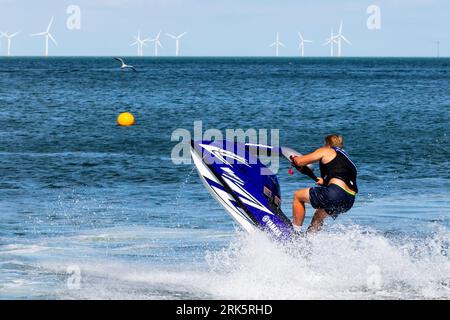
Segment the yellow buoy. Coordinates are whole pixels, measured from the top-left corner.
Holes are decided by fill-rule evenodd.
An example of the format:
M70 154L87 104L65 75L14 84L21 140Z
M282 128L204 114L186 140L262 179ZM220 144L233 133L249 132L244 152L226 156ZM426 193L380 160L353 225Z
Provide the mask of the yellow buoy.
M135 120L133 115L132 114L128 112L123 112L125 113L122 113L118 116L117 121L120 126L131 126L133 125Z

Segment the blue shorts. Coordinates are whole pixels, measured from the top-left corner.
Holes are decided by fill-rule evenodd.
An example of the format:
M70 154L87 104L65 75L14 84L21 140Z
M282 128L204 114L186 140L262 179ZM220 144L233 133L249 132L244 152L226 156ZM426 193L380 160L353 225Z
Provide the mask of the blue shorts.
M318 187L310 188L309 194L310 198L310 203L314 209L325 209L326 213L335 219L336 219L339 214L344 213L351 209L353 205L355 200L355 196L350 194L340 187L334 184L331 184L327 187Z

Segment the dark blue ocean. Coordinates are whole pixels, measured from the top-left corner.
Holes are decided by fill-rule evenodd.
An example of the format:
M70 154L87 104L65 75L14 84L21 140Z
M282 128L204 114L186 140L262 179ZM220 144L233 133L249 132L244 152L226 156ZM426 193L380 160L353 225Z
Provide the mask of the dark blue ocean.
M330 58L127 58L140 72L121 71L113 58L0 58L0 299L271 299L417 299L450 299L450 59ZM260 235L249 235L236 228L227 214L208 193L192 165L174 165L170 154L177 141L171 141L172 132L178 128L193 132L194 121L203 121L203 129L279 129L280 144L307 153L322 145L324 134L343 133L347 150L359 168L359 194L354 208L334 221L327 221L324 231L301 244L308 253L293 254ZM312 185L305 177L287 175L288 163L283 163L279 172L284 212L291 218L292 191ZM119 127L115 119L123 111L131 111L137 120L134 127ZM307 206L307 224L313 209Z

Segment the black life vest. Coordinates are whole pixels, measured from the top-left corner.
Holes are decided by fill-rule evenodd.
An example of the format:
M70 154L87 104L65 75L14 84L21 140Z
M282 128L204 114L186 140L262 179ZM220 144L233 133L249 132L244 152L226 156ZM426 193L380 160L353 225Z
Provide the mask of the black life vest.
M345 151L337 147L332 147L336 152L336 157L328 163L324 164L320 161L320 166L321 176L324 181L324 186L328 186L329 183L332 178L337 178L345 182L349 188L358 193L357 181L357 170L356 166Z

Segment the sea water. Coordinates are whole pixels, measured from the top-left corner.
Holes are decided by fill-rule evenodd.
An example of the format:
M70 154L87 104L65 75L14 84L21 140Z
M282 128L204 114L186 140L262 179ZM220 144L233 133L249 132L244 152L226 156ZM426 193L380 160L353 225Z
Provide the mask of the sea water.
M121 71L113 58L4 58L0 59L0 299L41 299L299 299L450 299L450 262L448 254L450 237L450 59L352 58L127 58L127 62L136 66L138 73ZM174 165L171 160L172 132L180 128L193 131L194 121L203 121L203 129L279 129L281 145L306 153L322 145L324 135L337 132L344 135L347 150L358 166L360 191L353 209L336 220L327 221L323 233L288 247L281 247L259 234L248 235L235 227L232 220L207 192L191 165ZM313 185L306 177L286 174L288 164L284 161L279 172L284 212L291 217L292 191ZM135 114L136 126L126 128L117 126L116 116L125 110ZM307 206L307 224L313 209Z

